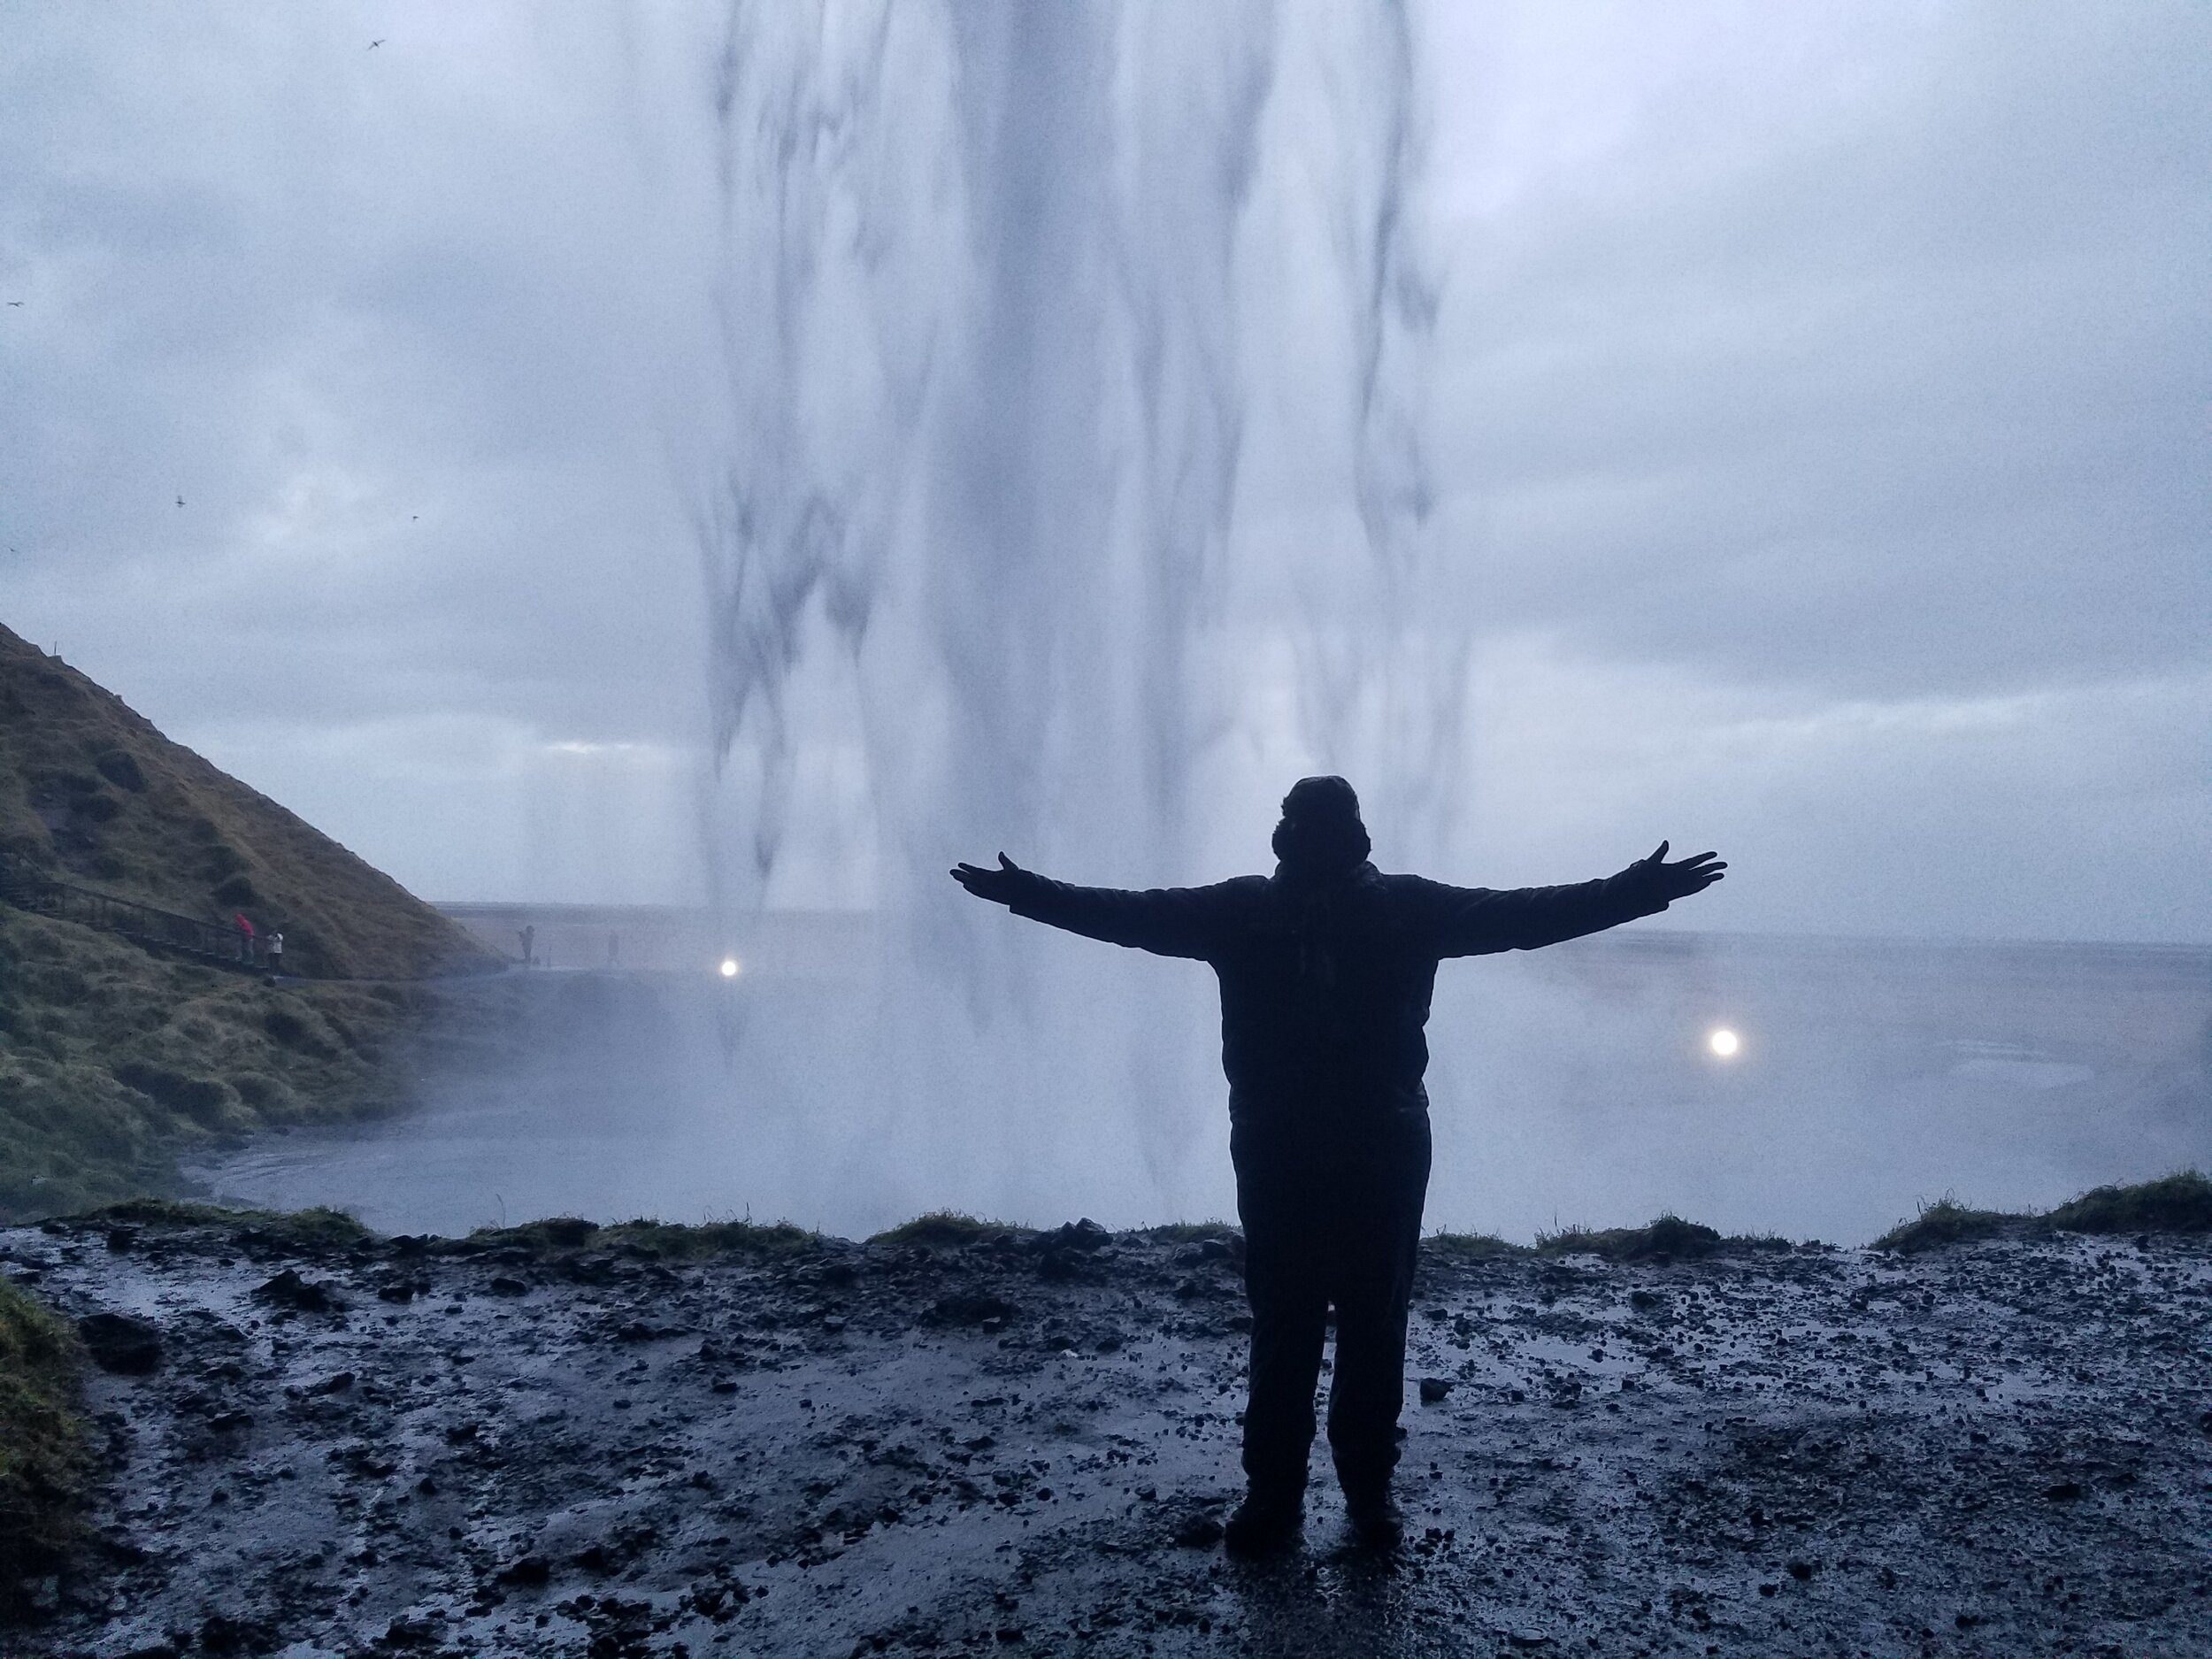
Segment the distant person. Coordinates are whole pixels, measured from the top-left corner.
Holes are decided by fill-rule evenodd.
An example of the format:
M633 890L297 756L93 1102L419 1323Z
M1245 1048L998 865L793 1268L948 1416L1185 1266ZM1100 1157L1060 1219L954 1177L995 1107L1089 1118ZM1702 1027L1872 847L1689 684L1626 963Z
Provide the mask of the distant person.
M238 937L237 942L238 960L250 965L256 961L256 931L252 923L242 912L234 912L234 920Z
M521 945L523 964L527 967L534 964L534 925L526 925L518 931L518 936Z
M1272 840L1277 872L1192 888L1136 891L1071 887L1018 867L1002 853L996 871L963 864L951 872L966 890L1028 918L1105 941L1210 963L1218 975L1247 1292L1253 1319L1243 1457L1248 1494L1227 1524L1228 1546L1248 1555L1286 1548L1300 1529L1328 1309L1337 1310L1337 1347L1327 1418L1330 1449L1355 1529L1370 1543L1394 1540L1402 1521L1389 1489L1396 1461L1409 1310L1432 1147L1423 1076L1429 1056L1424 1033L1439 959L1548 945L1656 912L1720 879L1725 867L1711 852L1669 864L1666 844L1614 876L1578 885L1492 891L1376 872L1354 789L1340 777L1302 779L1286 795Z
M280 930L274 930L271 933L267 948L267 966L272 974L280 974L282 970L282 957L284 947L284 936Z

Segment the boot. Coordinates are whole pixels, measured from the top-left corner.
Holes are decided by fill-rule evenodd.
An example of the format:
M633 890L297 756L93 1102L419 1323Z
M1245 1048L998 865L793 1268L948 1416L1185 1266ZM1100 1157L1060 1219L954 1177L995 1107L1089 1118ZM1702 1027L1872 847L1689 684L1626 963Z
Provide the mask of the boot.
M1295 1541L1303 1523L1302 1499L1293 1492L1267 1492L1256 1489L1249 1493L1227 1520L1224 1528L1225 1549L1231 1554L1247 1557L1256 1557L1277 1554L1288 1548Z
M1404 1517L1386 1483L1347 1487L1345 1491L1347 1515L1357 1542L1363 1548L1386 1550L1395 1547L1403 1533Z

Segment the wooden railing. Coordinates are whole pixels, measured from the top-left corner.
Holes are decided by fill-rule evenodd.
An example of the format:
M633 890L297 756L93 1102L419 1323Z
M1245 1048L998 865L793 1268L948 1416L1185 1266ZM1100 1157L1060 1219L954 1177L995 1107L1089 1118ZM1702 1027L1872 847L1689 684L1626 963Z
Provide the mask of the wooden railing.
M200 920L48 877L17 862L0 856L0 900L19 909L108 931L149 947L176 951L211 964L250 971L259 967L259 941L239 927Z

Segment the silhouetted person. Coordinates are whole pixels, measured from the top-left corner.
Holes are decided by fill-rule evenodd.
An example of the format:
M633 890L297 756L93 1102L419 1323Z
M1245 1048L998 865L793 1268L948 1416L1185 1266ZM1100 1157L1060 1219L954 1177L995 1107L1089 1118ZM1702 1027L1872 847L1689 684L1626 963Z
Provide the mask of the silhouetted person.
M1330 1448L1354 1525L1373 1540L1394 1537L1400 1521L1388 1490L1397 1455L1408 1315L1430 1156L1424 1032L1440 959L1548 945L1654 913L1721 879L1724 865L1711 853L1667 864L1667 844L1616 875L1578 885L1492 891L1376 872L1353 788L1340 777L1302 779L1286 795L1272 841L1278 870L1202 887L1136 891L1071 887L1017 867L1002 852L997 871L963 864L951 872L968 891L1028 918L1109 942L1208 962L1219 977L1234 1164L1253 1329L1243 1453L1248 1494L1229 1523L1230 1547L1251 1554L1287 1545L1300 1526L1328 1309L1335 1306L1338 1343L1327 1416Z

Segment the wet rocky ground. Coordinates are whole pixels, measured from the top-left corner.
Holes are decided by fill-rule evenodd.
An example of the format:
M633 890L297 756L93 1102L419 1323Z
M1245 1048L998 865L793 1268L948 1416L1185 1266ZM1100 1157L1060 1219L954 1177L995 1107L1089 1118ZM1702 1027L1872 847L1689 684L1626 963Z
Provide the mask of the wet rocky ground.
M1225 1557L1217 1523L1233 1499L1244 1325L1233 1234L931 1233L863 1244L822 1239L693 1257L672 1229L449 1242L367 1238L318 1246L259 1226L55 1225L0 1233L0 1268L80 1319L105 1363L88 1390L104 1468L79 1569L37 1586L42 1622L0 1637L18 1654L731 1655L1011 1654L2192 1655L2212 1647L2212 1241L2160 1237L1989 1242L1911 1257L1808 1246L1640 1265L1430 1251L1417 1295L1402 1483L1410 1527L1394 1553L1355 1549L1319 1462L1302 1548L1260 1565Z

